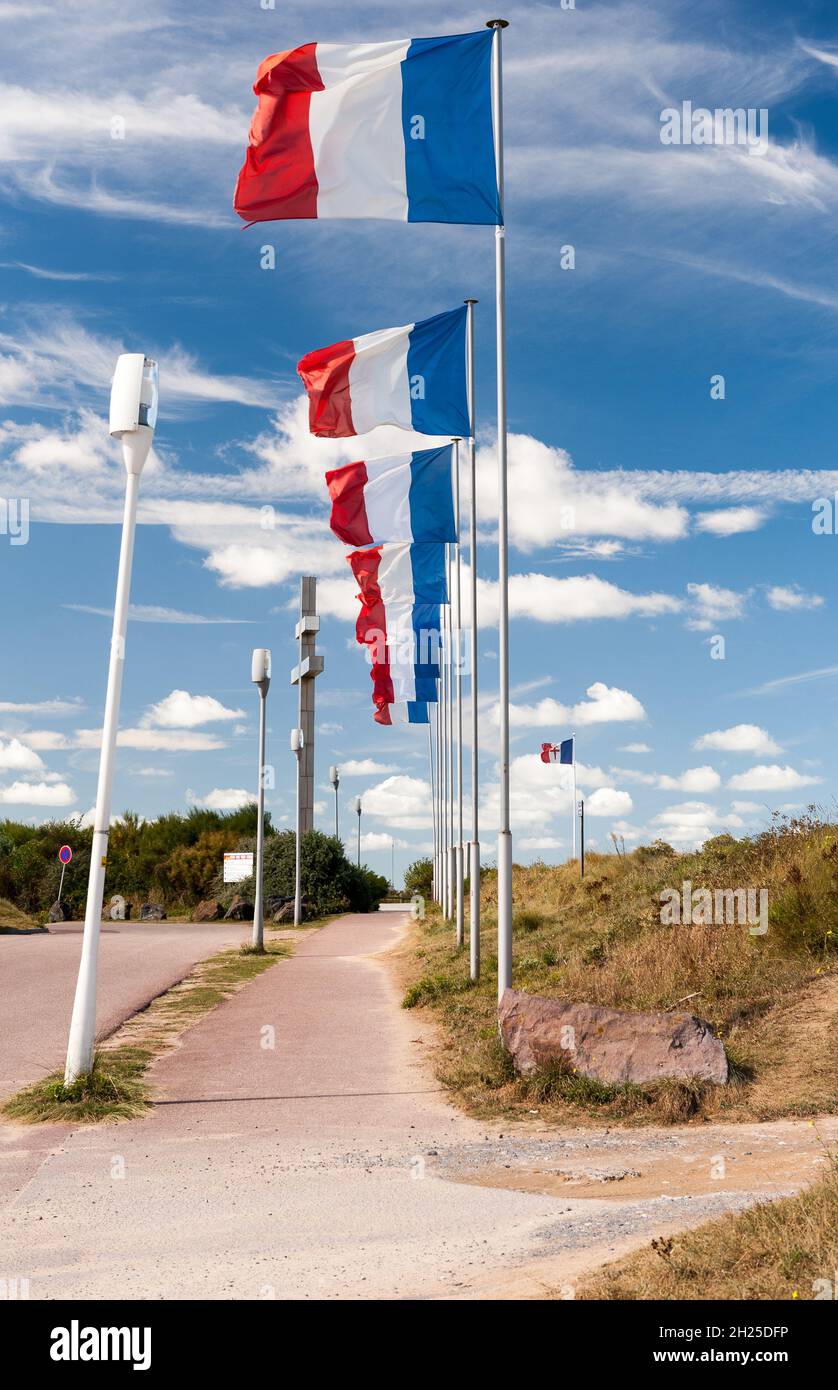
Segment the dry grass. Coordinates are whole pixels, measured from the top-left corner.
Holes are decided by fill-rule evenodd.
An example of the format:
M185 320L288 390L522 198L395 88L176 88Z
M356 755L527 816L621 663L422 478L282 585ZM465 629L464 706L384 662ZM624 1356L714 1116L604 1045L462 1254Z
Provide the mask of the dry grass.
M539 1110L542 1118L617 1118L674 1122L701 1116L735 1119L809 1115L838 1109L838 979L835 949L838 938L838 827L811 819L780 823L752 841L720 836L695 854L677 855L666 846L645 847L625 856L590 855L584 882L573 865L514 869L514 979L519 990L628 1009L667 1010L678 1004L708 1020L725 1042L733 1076L727 1087L671 1082L652 1087L607 1087L556 1071L527 1080L517 1078L498 1040L496 1021L496 876L487 872L482 889L482 980L474 987L468 979L468 953L452 949L452 930L435 909L415 931L404 957L406 1007L433 1007L444 1028L438 1062L441 1079L474 1111L484 1115ZM662 926L659 895L685 881L706 888L766 887L769 891L769 932L753 937L744 926Z
M797 1196L758 1205L742 1213L728 1216L673 1238L656 1240L648 1247L602 1269L577 1289L576 1298L588 1300L673 1300L696 1299L743 1300L807 1300L838 1297L835 1284L838 1268L838 1168L833 1161L826 1176Z
M5 898L0 898L0 934L17 934L23 932L32 932L45 930L34 919L19 909L15 905Z

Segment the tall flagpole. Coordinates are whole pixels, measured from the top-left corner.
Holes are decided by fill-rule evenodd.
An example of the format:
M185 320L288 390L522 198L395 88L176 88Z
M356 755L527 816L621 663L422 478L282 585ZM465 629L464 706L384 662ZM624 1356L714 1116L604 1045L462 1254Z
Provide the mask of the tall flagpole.
M474 311L475 299L467 299L467 376L470 431L469 447L470 483L469 553L470 571L470 591L471 735L471 837L469 845L468 874L470 893L469 932L470 956L470 979L477 982L480 972L480 857L478 795L479 791L478 738L477 613L477 543L475 401L474 328Z
M457 537L455 563L456 623L454 629L455 645L451 655L456 661L456 706L457 728L456 756L457 764L456 789L457 821L455 851L456 917L456 942L458 949L464 945L464 873L463 850L463 745L462 675L461 547L460 542L460 469L459 438L454 438L454 481L455 525Z
M453 921L456 915L455 798L454 714L453 621L452 589L453 555L453 546L449 544L447 548L447 588L448 594L447 617L448 652L447 671L447 702L448 818L449 835L448 844L449 908L448 915Z
M436 792L435 796L436 806L437 841L436 856L436 901L441 906L443 902L443 883L441 854L442 838L441 791L442 770L441 761L441 725L440 714L442 697L441 676L437 680L437 698L434 707L436 738Z
M571 734L572 742L572 767L573 789L572 830L572 857L575 862L577 854L577 781L576 762L575 731Z
M498 841L498 1000L512 984L512 846L510 818L509 739L509 641L507 435L505 299L505 226L497 225L495 233L496 269L497 408L499 508L498 563L499 621L499 726L500 819ZM504 207L503 107L502 92L502 30L509 26L507 21L497 18L486 25L494 30L492 84L493 119L497 180L501 212Z
M430 713L428 710L428 745L429 767L429 780L432 817L432 844L433 848L432 865L432 878L431 897L435 900L436 892L437 826L436 815L434 776L434 758L432 728Z
M448 849L448 822L447 807L448 801L447 778L447 676L446 668L447 656L447 618L446 607L441 608L441 682L440 735L441 757L441 871L443 895L442 899L443 915L447 918L449 914Z

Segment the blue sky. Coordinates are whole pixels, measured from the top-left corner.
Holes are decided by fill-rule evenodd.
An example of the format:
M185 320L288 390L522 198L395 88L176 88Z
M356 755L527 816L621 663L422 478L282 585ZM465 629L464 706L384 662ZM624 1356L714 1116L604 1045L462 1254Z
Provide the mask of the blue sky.
M838 536L812 533L812 502L837 493L838 274L834 252L838 183L838 31L830 4L576 4L507 4L506 67L514 825L516 858L560 860L569 853L570 799L560 769L541 765L534 750L576 728L591 840L607 849L612 830L631 844L661 835L683 848L725 828L741 835L764 825L772 808L834 803L837 670L832 645ZM278 824L292 814L293 603L300 572L319 575L326 670L318 685L318 823L331 827L330 762L343 766L342 803L364 794L367 860L387 872L392 833L401 867L430 843L425 731L381 729L372 724L367 666L352 640L353 582L326 520L322 471L341 460L403 451L410 438L392 431L346 447L309 438L294 363L309 348L429 315L477 295L483 842L491 859L497 804L492 230L376 223L275 223L244 231L230 206L251 112L254 71L265 54L310 40L375 40L403 35L403 5L218 4L153 0L138 13L108 0L51 5L0 2L0 145L0 498L29 500L29 543L0 534L4 597L0 678L0 811L25 820L88 812L93 802L110 626L119 534L123 470L105 429L110 371L119 350L142 350L160 359L161 407L154 453L143 479L114 806L148 815L193 804L233 804L254 785L256 695L248 680L251 647L269 645L275 659L269 723L278 786L268 798ZM682 104L766 109L768 149L662 145L660 111ZM487 16L479 7L426 4L419 33L477 29ZM276 247L276 269L259 268L263 245ZM561 269L562 246L575 247L575 269ZM725 399L710 398L715 375L725 377Z

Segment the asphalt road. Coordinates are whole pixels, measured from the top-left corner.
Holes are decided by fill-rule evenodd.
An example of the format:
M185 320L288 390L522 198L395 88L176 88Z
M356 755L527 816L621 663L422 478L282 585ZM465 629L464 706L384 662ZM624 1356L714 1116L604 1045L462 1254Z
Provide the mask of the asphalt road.
M405 931L406 918L391 915L344 918L299 941L293 958L279 962L198 1022L151 1071L157 1098L153 1113L138 1121L84 1128L0 1125L0 1270L28 1282L30 1298L313 1299L534 1297L572 1284L579 1272L656 1236L795 1188L814 1177L824 1154L818 1131L806 1122L655 1130L552 1129L543 1125L482 1125L449 1105L426 1058L434 1040L420 1014L404 1011L384 953Z
M81 924L67 924L45 933L0 936L0 1097L6 1096L64 1064L81 944ZM151 999L183 977L194 964L226 946L239 943L249 934L250 924L224 923L158 924L113 923L103 926L99 958L97 1033L103 1037Z

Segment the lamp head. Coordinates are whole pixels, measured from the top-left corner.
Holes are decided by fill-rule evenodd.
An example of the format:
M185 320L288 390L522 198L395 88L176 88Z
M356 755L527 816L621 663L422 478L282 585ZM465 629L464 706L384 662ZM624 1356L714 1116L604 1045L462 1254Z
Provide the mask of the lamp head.
M252 682L258 686L261 694L266 694L270 683L271 673L271 654L269 649L260 649L253 649L252 658L252 671L251 676Z
M139 475L148 456L157 420L159 390L157 362L141 353L121 354L117 360L112 382L110 402L109 433L121 441L124 464L128 473Z
M302 752L304 745L304 737L303 730L299 728L295 728L291 730L290 739L290 745L291 751L297 755Z
M360 796L355 798L355 810L360 818L362 811L362 802Z
M337 788L339 785L339 772L338 767L334 765L330 767L329 772L330 782L333 787Z

